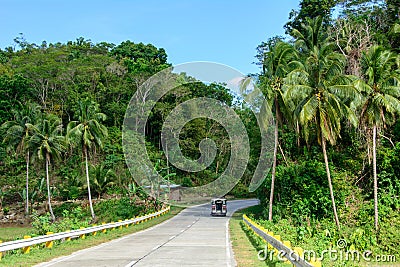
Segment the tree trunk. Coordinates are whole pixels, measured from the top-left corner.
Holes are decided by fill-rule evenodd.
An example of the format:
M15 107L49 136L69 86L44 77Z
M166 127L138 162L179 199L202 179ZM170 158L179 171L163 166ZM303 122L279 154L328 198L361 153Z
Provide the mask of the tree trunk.
M375 230L378 231L378 221L379 217L378 210L378 189L377 172L376 153L376 141L377 131L377 127L375 124L373 127L373 152L372 150L373 156L373 168L374 192L374 218Z
M26 160L26 203L25 212L27 216L29 213L29 164L30 154L28 150Z
M278 143L278 122L276 119L276 122L274 132L274 146L273 159L273 163L271 175L271 187L270 194L269 207L269 211L268 220L271 221L272 221L272 210L273 204L274 188L276 169L276 162Z
M323 133L321 133L322 145L323 153L325 164L328 181L328 182L330 193L332 204L334 215L335 222L338 229L340 232L340 226L336 208L334 196L333 192L333 188L331 179L329 166L328 163L328 159L326 149L326 141L324 135L323 137Z
M50 184L49 177L49 170L50 156L47 152L46 154L46 180L47 186L48 200L48 204L51 217L53 222L55 221L55 217L52 209L51 202Z
M91 195L90 184L89 176L88 165L87 147L85 145L84 148L85 160L86 178L87 182L88 194L89 203L92 219L93 220L95 220L95 214L93 208Z

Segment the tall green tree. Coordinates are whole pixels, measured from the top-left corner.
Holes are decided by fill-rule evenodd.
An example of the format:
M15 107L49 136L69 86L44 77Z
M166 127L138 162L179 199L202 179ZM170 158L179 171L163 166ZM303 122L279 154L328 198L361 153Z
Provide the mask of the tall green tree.
M377 174L376 147L377 133L387 124L392 122L393 115L400 114L400 75L398 71L399 65L396 63L397 55L381 46L374 45L368 51L364 52L361 59L364 80L360 80L356 82L356 86L363 94L365 98L361 110L361 117L360 121L370 129L372 128L372 136L373 146L372 150L373 156L373 164L374 218L375 229L378 230L379 223L378 202L378 183Z
M99 112L99 105L87 98L84 100L79 101L78 106L79 105L77 113L77 121L72 121L68 124L67 131L67 139L69 144L80 144L82 148L83 157L85 161L86 180L87 182L88 196L92 219L95 220L95 214L93 208L90 186L89 171L88 164L89 150L96 147L103 148L103 140L108 134L107 128L102 123L106 118L105 114Z
M289 15L289 21L285 24L284 28L286 29L286 34L291 34L293 29L296 29L302 31L302 24L305 23L307 19L313 19L318 17L323 18L324 24L327 24L329 21L331 16L332 10L339 1L337 0L301 0L299 4L299 10L292 10Z
M288 43L279 40L277 43L267 45L269 46L263 57L263 72L260 77L261 83L261 89L271 104L272 110L275 115L274 144L273 161L271 176L272 176L269 206L269 212L268 219L272 222L272 211L274 192L274 188L277 159L277 152L279 140L279 125L283 119L290 120L290 113L283 92L284 79L289 72L297 66L297 53L293 46Z
M19 109L13 109L11 113L13 114L13 120L7 121L1 125L1 131L4 131L4 136L3 141L7 146L7 150L11 150L15 151L17 155L25 155L26 165L26 174L25 197L25 213L29 215L29 174L30 150L27 144L27 140L30 138L31 134L28 127L28 123L34 124L40 116L40 107L36 104L32 103L28 103L24 106L20 105Z
M45 160L46 175L46 179L48 199L48 204L51 217L53 221L55 221L55 217L52 209L51 202L50 181L49 176L49 166L54 159L59 159L62 152L65 151L65 138L63 135L63 126L61 120L56 115L48 114L41 120L35 125L28 123L27 126L32 135L29 139L27 144L30 150L31 148L33 152L32 156L34 160L36 158L42 161Z
M334 45L331 43L321 41L322 18L317 18L312 20L309 19L307 25L304 25L303 34L299 31L293 30L297 38L296 42L303 52L305 50L304 59L304 68L293 71L286 80L288 87L285 97L298 100L294 114L302 126L304 133L305 139L308 140L311 129L316 129L317 138L318 142L322 147L335 222L339 230L340 225L336 207L326 147L327 141L333 145L336 144L337 139L340 135L342 119L347 118L355 125L358 123L355 115L346 103L345 100L353 99L357 97L357 91L351 84L351 79L342 74L346 64L344 56L333 51Z

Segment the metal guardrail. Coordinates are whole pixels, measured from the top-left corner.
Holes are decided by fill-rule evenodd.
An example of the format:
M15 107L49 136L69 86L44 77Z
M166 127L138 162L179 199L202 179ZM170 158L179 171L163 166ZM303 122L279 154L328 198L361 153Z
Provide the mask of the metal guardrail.
M105 232L109 229L114 229L118 227L127 226L132 224L136 224L161 215L164 214L170 210L170 207L168 207L159 211L139 217L116 222L93 226L82 229L77 230L73 230L59 233L49 233L48 235L12 241L1 243L0 241L0 260L1 258L2 252L18 249L24 249L24 252L29 252L29 248L34 245L46 243L46 247L51 247L53 241L60 240L68 240L74 238L83 237L88 234L93 233L101 232L101 231Z
M254 222L249 218L245 215L243 215L243 220L246 225L253 230L255 234L262 238L266 241L273 247L280 257L285 257L289 261L295 266L302 267L320 267L322 263L314 259L310 262L306 261L303 257L303 249L299 247L291 248L290 246L290 242L284 241L282 244L280 236L275 235L271 232L268 231L261 226Z

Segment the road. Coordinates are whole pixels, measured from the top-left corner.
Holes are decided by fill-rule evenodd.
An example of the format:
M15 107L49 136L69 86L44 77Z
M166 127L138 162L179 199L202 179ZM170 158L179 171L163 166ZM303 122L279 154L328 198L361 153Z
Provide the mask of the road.
M233 201L228 201L228 217L211 217L209 204L188 208L167 221L148 229L87 249L76 252L68 256L61 257L48 262L37 265L37 267L54 266L94 266L98 267L107 266L138 266L160 267L177 266L235 266L235 263L231 247L228 228L229 218L235 210L257 204L258 200L237 200Z

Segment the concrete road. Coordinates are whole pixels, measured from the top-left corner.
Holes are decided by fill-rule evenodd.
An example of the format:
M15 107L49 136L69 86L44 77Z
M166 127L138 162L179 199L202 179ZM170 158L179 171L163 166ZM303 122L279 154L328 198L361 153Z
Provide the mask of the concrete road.
M235 266L235 263L230 244L228 227L229 218L235 210L249 206L256 205L259 200L237 200L233 201L228 201L228 217L214 217L210 216L210 204L187 208L171 219L153 227L94 247L76 252L68 256L58 258L48 262L37 265L41 267L48 266L94 266L98 267L107 266L147 266L151 267L184 266Z

